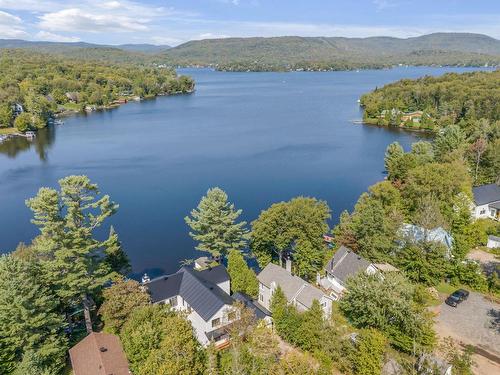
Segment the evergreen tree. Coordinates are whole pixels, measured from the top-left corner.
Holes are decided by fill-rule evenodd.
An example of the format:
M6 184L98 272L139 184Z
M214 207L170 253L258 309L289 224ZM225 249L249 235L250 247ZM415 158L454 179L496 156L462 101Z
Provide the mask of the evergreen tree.
M233 249L229 251L228 260L228 272L230 276L232 292L243 292L255 298L258 294L258 280L254 271L250 268L249 268L245 259L241 252Z
M116 334L119 333L123 325L133 311L140 307L146 306L150 304L150 296L141 287L139 283L133 280L119 280L118 282L103 291L104 301L99 310L99 314L101 315L105 326L104 331Z
M131 272L131 267L130 262L126 253L122 248L121 243L116 232L115 231L113 226L111 226L109 235L107 240L105 243L105 258L104 262L111 271L119 275L126 275Z
M230 249L240 250L245 247L249 236L245 221L237 222L238 217L241 215L242 210L236 210L233 203L228 202L227 194L221 189L216 187L208 190L206 195L201 200L196 209L191 211L191 217L186 217L185 221L191 229L190 236L199 243L196 248L197 250L209 252L214 258L225 257Z
M383 334L374 329L368 329L362 331L356 338L356 348L352 360L355 374L360 375L380 375L383 364L384 356L387 345L387 340Z
M39 227L41 234L33 244L39 254L47 273L47 281L53 284L55 290L66 306L79 305L83 297L100 287L109 279L109 270L102 261L101 250L105 243L94 238L94 231L101 226L105 219L114 214L118 206L106 195L98 198L99 192L97 185L91 183L87 176L70 176L59 180L60 191L50 188L41 188L36 197L26 201L27 205L34 213L33 223Z
M278 286L274 291L271 298L270 304L270 308L273 316L273 320L274 326L277 332L281 335L287 331L286 321L287 315L287 311L288 305L286 297L282 289Z
M22 361L16 368L12 375L55 375L51 370L47 368L43 358L37 353L31 350L27 350L23 355Z
M0 259L0 373L10 374L21 361L27 352L25 361L32 361L35 354L41 367L57 372L64 366L66 353L68 344L63 329L65 325L64 316L59 313L58 301L49 289L42 284L44 278L38 265L15 258L10 255L2 255Z
M401 145L397 142L392 142L387 148L385 154L385 161L384 159L385 168L388 174L388 178L391 180L400 179L403 174L401 170L401 162L404 156L404 151Z
M301 314L301 319L300 326L297 333L297 345L302 349L311 352L320 348L322 341L325 326L323 310L318 300L314 300L310 309Z

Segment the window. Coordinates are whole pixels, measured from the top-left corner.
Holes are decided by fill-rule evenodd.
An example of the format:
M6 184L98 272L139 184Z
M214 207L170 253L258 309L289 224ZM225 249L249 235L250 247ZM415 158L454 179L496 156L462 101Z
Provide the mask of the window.
M495 217L496 211L495 209L490 209L490 215L491 217Z
M487 211L483 208L484 209L481 209L479 213L480 215L484 215L486 212Z
M262 294L259 294L259 301L263 302L263 298L264 299Z
M175 307L177 306L177 297L171 297L173 298L169 298L167 302L170 306Z
M234 321L236 318L236 312L232 311L233 312L229 312L228 315L228 321Z
M212 322L212 328L215 328L219 326L220 324L220 318L215 318L217 319L213 319Z

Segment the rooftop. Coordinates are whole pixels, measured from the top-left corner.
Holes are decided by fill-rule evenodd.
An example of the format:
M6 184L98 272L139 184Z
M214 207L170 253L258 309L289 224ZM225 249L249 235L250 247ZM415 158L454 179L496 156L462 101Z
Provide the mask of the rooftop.
M341 246L334 255L332 259L328 263L326 267L327 272L343 282L344 282L350 277L355 275L360 272L365 272L371 263L345 246Z
M482 205L498 201L500 201L500 186L494 183L493 184L481 185L482 186L473 187L474 202L478 205Z
M406 237L408 237L415 241L427 241L441 243L449 249L453 246L453 239L449 233L441 227L436 228L428 230L425 230L425 228L415 225L411 224L403 224L401 230L401 234Z
M143 284L147 287L153 303L159 302L175 296L180 295L206 322L218 311L225 305L232 305L233 299L219 287L216 284L215 280L221 280L225 274L229 277L223 265L212 268L211 270L197 271L187 267L183 267L174 274L159 277ZM219 267L224 268L224 270L219 269Z
M69 350L73 371L74 375L130 375L129 366L118 337L114 335L105 333L91 333Z
M237 301L238 301L242 302L245 307L250 309L253 310L257 319L263 319L269 316L271 316L271 312L270 312L256 301L252 299L252 297L244 293L240 292L235 292L232 297Z
M293 275L281 267L270 262L257 276L260 282L270 289L273 282L282 289L288 301L295 299L300 303L308 308L312 307L312 303L315 299L319 301L324 295L322 291L308 283L299 277Z

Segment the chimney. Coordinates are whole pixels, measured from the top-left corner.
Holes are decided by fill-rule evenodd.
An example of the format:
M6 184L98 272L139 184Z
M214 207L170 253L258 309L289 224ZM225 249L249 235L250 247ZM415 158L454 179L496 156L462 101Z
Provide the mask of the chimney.
M142 277L141 281L142 281L143 284L149 282L150 280L150 278L146 272Z
M285 266L286 272L287 270L290 274L292 271L292 262L290 258L291 257L287 257L285 261Z

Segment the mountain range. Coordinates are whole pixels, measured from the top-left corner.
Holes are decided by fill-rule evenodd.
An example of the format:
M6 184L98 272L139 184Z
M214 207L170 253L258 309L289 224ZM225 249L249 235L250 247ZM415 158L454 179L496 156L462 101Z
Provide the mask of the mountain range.
M435 33L411 38L379 37L357 38L333 37L305 37L293 36L210 39L191 41L174 47L145 44L101 45L82 42L68 43L27 41L23 40L0 40L0 48L23 48L51 54L62 54L68 57L90 59L106 60L113 62L159 63L173 65L208 65L230 70L278 70L303 67L341 69L375 67L382 67L397 64L428 65L500 65L500 40L481 34L463 33Z

